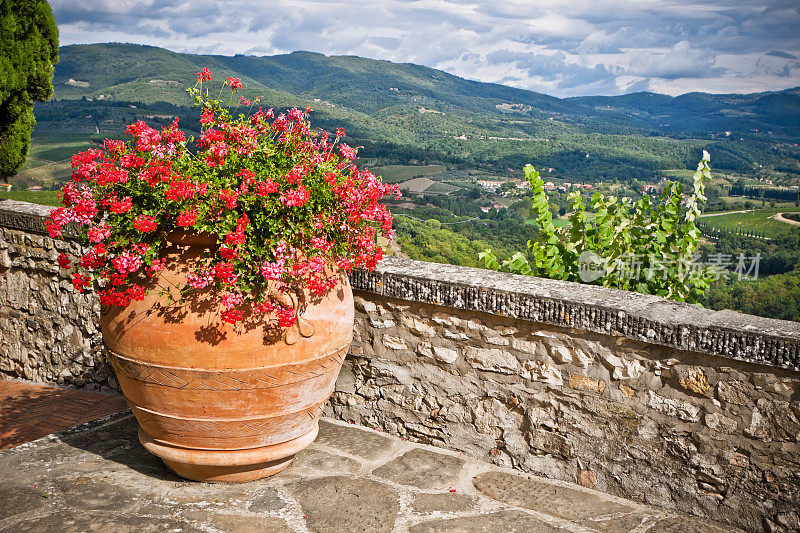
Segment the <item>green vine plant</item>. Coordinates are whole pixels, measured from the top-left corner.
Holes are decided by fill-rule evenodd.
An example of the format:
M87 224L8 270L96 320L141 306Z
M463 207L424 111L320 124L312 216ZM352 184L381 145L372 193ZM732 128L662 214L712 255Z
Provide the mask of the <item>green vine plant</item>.
M539 234L538 240L528 240L528 254L517 252L501 263L489 248L478 255L488 269L539 277L586 283L661 296L679 301L697 302L719 273L698 261L697 251L700 234L695 222L706 199L704 195L705 182L711 179L709 152L703 151L703 156L693 177L692 193L683 201L683 183L667 182L658 202L653 202L646 194L639 201L596 193L590 198L589 212L579 191L573 191L568 197L570 208L569 224L562 228L555 227L548 197L538 172L529 164L523 169L532 186L533 196L532 208Z

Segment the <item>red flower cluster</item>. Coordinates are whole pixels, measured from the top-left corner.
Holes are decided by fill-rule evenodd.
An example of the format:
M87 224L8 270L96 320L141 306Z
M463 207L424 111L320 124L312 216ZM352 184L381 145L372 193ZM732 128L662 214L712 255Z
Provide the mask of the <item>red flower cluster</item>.
M309 192L305 187L301 186L298 188L289 190L280 197L282 202L289 206L303 206L309 199Z
M238 89L242 88L242 84L240 78L228 77L225 83L227 85L234 91L238 91Z
M57 260L61 268L68 269L71 267L71 261L69 256L66 252L62 252L59 256Z
M155 230L157 226L155 219L155 217L142 214L138 216L133 222L133 227L142 232L145 233Z
M204 97L199 87L212 76L208 68L198 73L198 86L190 90L201 109L201 130L194 155L176 121L164 128L155 129L141 121L127 127L131 141L104 141L103 150L93 149L75 155L72 160L73 175L62 194L64 206L53 211L47 225L52 237L59 236L67 223L79 228L90 245L74 264L67 253L58 257L60 267L74 270L73 285L79 292L98 284L101 304L123 306L144 298L147 285L140 281L158 275L164 264L161 255L168 233L184 228L216 235L218 244L187 276L181 293L188 297L195 290L213 287L218 299L220 320L233 323L259 316L266 322L289 328L296 322L295 311L270 295L302 290L320 296L338 285L337 268L374 267L383 255L376 242L378 234L392 238L392 218L380 198L399 193L396 185L385 185L368 170L359 170L353 163L358 151L339 141L346 133L339 127L335 136L311 128L307 110L293 108L281 114L260 108L251 115L235 118L217 102ZM242 88L241 79L230 77L224 83L234 92ZM250 104L241 96L238 105Z
M346 144L344 143L339 145L338 152L341 157L348 159L353 159L357 156L355 150Z
M178 227L186 227L193 226L196 222L197 218L199 214L197 210L188 210L183 212L182 212L177 216L176 221Z

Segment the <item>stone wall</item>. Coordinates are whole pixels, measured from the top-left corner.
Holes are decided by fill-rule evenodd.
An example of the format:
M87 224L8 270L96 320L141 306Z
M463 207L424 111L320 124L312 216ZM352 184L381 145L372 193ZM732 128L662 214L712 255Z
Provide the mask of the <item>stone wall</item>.
M356 337L326 414L526 471L757 530L792 529L800 526L800 324L709 310L643 295L588 286L400 259L386 259L374 273L357 272L351 277L356 294ZM0 202L0 376L94 388L116 388L116 382L101 357L102 343L97 330L98 305L94 296L74 293L68 280L53 266L60 250L77 244L44 237L42 219L49 210L19 203Z
M411 440L456 450L501 465L572 482L664 507L712 518L756 531L770 526L797 527L800 496L800 377L797 373L611 336L390 298L359 291L356 298L357 314L356 339L326 414L389 432Z
M79 244L71 240L54 240L47 237L42 221L51 209L21 202L0 201L0 341L0 376L43 382L63 384L105 391L116 390L117 386L113 373L102 355L102 339L99 329L100 306L95 294L80 294L73 290L70 280L58 266L56 260L61 251L78 252Z

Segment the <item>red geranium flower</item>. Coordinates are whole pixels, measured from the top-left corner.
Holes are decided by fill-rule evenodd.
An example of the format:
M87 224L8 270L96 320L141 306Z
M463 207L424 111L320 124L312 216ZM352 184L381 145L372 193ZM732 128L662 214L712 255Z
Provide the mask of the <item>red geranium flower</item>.
M240 78L228 77L225 83L234 91L238 91L238 89L242 88L242 84Z
M59 255L58 260L58 264L59 264L61 268L68 269L71 267L71 263L69 255L65 252L63 252Z
M178 227L188 227L194 225L198 216L198 212L195 210L190 210L183 212L178 216L176 220Z
M142 214L135 219L134 218L133 227L136 229L144 233L152 231L156 229L157 225L155 221L155 217Z

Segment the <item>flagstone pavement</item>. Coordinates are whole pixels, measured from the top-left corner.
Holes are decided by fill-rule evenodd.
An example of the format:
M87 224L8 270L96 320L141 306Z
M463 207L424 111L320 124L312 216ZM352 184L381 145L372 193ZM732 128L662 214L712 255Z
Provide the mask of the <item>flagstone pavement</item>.
M615 497L579 486L503 469L456 453L399 439L368 429L323 418L316 442L298 455L290 467L271 478L237 485L192 483L175 476L138 443L136 421L129 412L121 412L0 452L0 532L218 532L526 532L687 532L720 533L732 528Z

